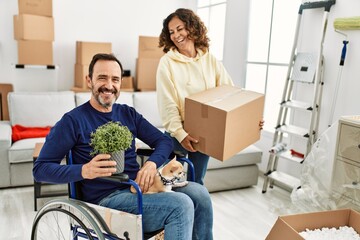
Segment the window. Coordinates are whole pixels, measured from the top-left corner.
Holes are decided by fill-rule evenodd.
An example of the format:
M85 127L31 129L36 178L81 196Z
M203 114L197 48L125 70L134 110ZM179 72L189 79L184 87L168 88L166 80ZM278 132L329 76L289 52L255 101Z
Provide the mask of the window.
M300 1L277 0L266 1L262 0L251 0L248 51L247 68L245 88L249 90L260 92L265 94L264 129L268 131L274 132L276 124L282 95L293 43L296 27L296 23L298 15L298 9L300 6Z
M202 19L208 30L208 36L210 39L210 50L215 57L220 61L222 61L223 57L224 36L225 30L226 5L226 0L198 0L198 8L197 13L201 19Z

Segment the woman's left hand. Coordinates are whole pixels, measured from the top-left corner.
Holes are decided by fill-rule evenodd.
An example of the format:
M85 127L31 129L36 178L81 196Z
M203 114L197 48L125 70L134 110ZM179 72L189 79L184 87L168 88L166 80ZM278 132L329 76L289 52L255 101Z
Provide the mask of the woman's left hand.
M262 130L264 125L264 120L261 120L259 123L260 130Z

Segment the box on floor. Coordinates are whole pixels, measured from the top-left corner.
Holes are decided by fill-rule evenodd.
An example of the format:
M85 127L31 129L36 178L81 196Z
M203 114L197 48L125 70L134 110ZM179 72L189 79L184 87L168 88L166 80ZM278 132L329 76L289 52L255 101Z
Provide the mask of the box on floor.
M348 226L353 228L358 233L360 233L360 213L354 210L348 209L339 209L341 210L336 210L317 212L308 213L291 215L284 216L280 216L277 220L265 240L282 240L286 239L297 240L305 240L299 233L307 229L311 230L320 229L324 227L333 228L331 227L338 228L342 226Z
M136 88L140 90L156 90L156 75L157 69L159 62L160 58L138 58L136 62Z
M246 90L236 87L224 85L201 92L185 98L185 115L184 128L190 135L199 140L199 143L194 145L197 150L210 156L222 161L226 160L255 142L260 139L260 135L259 122L263 120L264 98L264 94Z
M131 76L124 76L122 80L121 87L120 91L133 91L135 90L134 83L134 78Z

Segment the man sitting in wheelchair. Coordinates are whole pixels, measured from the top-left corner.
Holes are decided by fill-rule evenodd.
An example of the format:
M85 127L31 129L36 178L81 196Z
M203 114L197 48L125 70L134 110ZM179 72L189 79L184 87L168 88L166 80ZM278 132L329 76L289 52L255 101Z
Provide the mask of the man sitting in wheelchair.
M136 214L137 208L137 195L130 192L129 186L111 182L103 178L111 176L116 170L115 161L102 161L110 158L110 154L99 154L92 158L89 152L93 150L89 144L90 140L90 134L100 126L110 121L118 122L128 127L133 136L131 147L125 151L125 165L124 172L139 185L142 192L146 193L152 184L158 168L166 161L173 149L172 140L147 121L135 109L124 104L115 103L120 94L123 69L119 60L113 54L95 54L89 66L89 74L86 79L92 93L90 101L66 113L52 128L48 136L37 160L34 164L33 173L35 180L41 182L62 183L77 182L81 183L82 200L91 203ZM173 189L173 192L167 192L143 195L143 232L151 232L161 229L165 229L165 239L177 240L200 239L209 240L213 239L212 235L213 217L212 206L210 196L206 188L199 184L190 181L187 186ZM135 138L139 139L155 150L141 168L136 160ZM71 151L74 165L61 165L60 161Z

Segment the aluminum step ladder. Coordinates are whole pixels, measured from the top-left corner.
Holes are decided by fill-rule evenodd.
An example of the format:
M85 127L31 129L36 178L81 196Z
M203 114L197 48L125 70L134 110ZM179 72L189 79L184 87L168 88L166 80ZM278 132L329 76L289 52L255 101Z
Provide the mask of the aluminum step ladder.
M269 186L272 189L275 183L290 190L300 188L300 180L292 175L277 170L279 161L292 161L300 167L310 150L317 137L321 99L323 86L323 46L329 13L331 6L335 4L335 0L331 1L327 1L309 2L301 4L299 9L293 46L282 97L276 126L273 140L272 147L269 151L269 158L267 167L264 178L262 193L266 192ZM299 32L304 10L317 8L324 8L324 14L322 24L322 34L318 52L298 52L297 46L298 44ZM301 94L302 91L307 94Z

